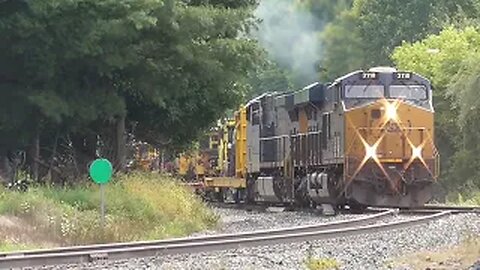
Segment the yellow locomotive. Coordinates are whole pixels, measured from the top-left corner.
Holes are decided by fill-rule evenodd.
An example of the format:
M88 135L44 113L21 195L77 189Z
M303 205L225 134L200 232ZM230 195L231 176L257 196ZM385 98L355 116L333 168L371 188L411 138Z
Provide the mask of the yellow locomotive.
M297 91L284 93L270 92L255 98L239 108L234 119L223 121L209 136L210 144L200 152L208 153L210 165L197 172L197 179L202 181L205 190L216 193L216 197L223 199L226 190L235 191L237 201L308 205L327 204L338 206L350 205L351 207L380 206L412 207L425 204L432 197L432 188L438 176L439 166L439 155L434 143L434 110L432 104L432 89L429 81L418 74L410 72L400 72L390 67L378 67L365 71L359 70L343 76L328 84L315 83Z
M133 146L133 158L127 165L127 169L132 170L138 170L147 171L158 170L160 165L160 153L158 149L144 142L136 142Z

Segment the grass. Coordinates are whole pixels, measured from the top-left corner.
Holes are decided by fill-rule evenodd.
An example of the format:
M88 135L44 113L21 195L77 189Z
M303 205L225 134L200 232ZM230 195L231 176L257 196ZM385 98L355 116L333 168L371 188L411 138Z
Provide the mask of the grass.
M27 250L38 249L39 247L40 246L26 244L14 243L13 243L5 241L4 242L0 242L0 252L7 252L23 250Z
M460 194L462 193L457 193L449 194L447 201L449 204L462 205L476 206L480 206L480 191L473 191L468 194L464 195Z
M460 245L443 250L432 252L421 252L395 259L387 264L392 268L399 266L406 266L413 267L413 269L467 269L473 265L480 257L480 237L471 235L465 238Z
M100 198L98 185L88 184L71 188L35 187L24 193L20 193L0 190L0 215L17 217L39 231L49 236L52 241L64 245L69 245L157 239L187 235L194 232L210 228L216 225L218 218L193 194L174 179L156 174L140 173L133 173L117 177L105 187L106 203L106 222L104 231L100 228L99 211Z
M317 258L313 256L313 248L314 247L310 246L307 251L307 255L305 260L304 263L307 269L312 270L336 270L340 269L340 264L336 259L332 258Z

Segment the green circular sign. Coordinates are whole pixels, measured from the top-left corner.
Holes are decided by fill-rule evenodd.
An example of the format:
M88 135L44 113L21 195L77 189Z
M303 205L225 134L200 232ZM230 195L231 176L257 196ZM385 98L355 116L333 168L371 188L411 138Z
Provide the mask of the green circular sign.
M95 183L99 184L103 184L107 183L110 179L112 175L113 169L112 164L106 159L97 159L90 165L89 172L91 177Z

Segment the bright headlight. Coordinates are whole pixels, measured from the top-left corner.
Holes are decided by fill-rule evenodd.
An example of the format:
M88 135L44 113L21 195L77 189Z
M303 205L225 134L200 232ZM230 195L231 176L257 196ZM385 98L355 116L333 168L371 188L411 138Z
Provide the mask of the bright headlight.
M396 104L391 103L387 103L385 108L386 116L388 120L395 120L397 117L397 109L395 105Z
M423 157L422 156L422 147L420 146L418 147L412 147L412 159L419 158Z
M366 145L366 159L374 158L375 160L376 156L376 151L377 145L373 145L373 146Z

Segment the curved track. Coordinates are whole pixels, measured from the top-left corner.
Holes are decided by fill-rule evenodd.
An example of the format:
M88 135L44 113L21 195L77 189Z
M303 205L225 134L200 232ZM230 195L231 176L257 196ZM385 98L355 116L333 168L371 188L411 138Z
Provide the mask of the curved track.
M442 211L424 216L411 218L407 220L377 224L367 224L397 213L399 210L388 210L369 216L351 220L288 228L284 229L266 230L236 234L229 234L199 237L143 242L121 243L85 246L7 253L0 253L0 268L21 267L44 265L83 263L99 260L116 260L137 257L146 257L164 255L201 252L230 249L295 242L318 240L402 228L428 222L450 214L450 211Z
M460 206L450 205L432 204L428 204L426 205L421 207L408 209L408 210L415 211L450 211L453 213L480 213L480 206Z

